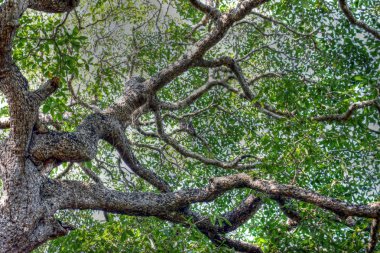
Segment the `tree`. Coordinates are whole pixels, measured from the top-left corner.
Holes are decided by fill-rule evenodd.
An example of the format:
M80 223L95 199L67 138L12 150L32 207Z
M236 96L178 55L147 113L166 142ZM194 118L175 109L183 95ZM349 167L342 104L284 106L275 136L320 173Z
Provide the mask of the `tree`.
M358 1L351 7L344 1L267 1L263 0L223 1L160 1L156 3L127 1L28 0L0 0L0 88L4 106L1 110L2 143L0 149L0 170L2 188L0 210L0 252L29 252L51 239L64 236L74 227L65 222L78 215L67 210L102 210L107 218L112 214L121 214L120 221L109 228L125 224L122 240L135 236L128 227L138 223L122 215L153 217L199 231L216 245L243 252L282 251L363 251L374 252L378 237L380 210L379 197L379 137L378 122L380 109L379 94L379 36L377 18L379 10L374 1ZM154 227L164 225L154 220Z

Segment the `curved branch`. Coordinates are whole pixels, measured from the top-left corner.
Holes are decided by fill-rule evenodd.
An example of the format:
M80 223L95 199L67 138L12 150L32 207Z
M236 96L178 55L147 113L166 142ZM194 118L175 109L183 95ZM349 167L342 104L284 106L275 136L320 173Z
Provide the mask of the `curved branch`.
M195 90L189 95L185 98L181 100L174 103L166 102L162 102L159 104L159 108L162 109L177 110L185 107L191 104L211 89L216 86L221 86L227 88L227 84L226 84L230 77L222 80L213 80L208 82Z
M134 173L149 183L154 186L162 192L171 192L169 184L152 171L145 168L139 162L134 155L128 142L123 132L119 132L119 136L114 136L118 138L116 139L108 140L109 143L115 147L123 160Z
M167 143L183 156L195 159L205 164L210 165L216 166L225 169L240 169L238 170L254 169L255 164L246 164L244 165L238 163L250 156L244 155L238 156L233 160L229 162L224 162L216 159L208 158L202 155L188 150L181 145L174 139L165 133L162 120L161 115L156 109L154 112L156 120L157 131L160 138Z
M236 8L227 13L220 15L216 22L215 27L206 37L199 41L190 49L177 61L159 72L152 78L148 82L148 89L149 89L155 92L182 74L192 66L194 62L202 58L206 52L223 39L228 30L232 27L234 23L244 18L252 9L258 7L269 0L246 0L241 2L240 2Z
M373 106L377 107L377 99L372 99L374 100L370 100L359 102L357 102L352 104L348 107L347 111L341 114L334 114L317 116L313 117L312 120L319 121L345 121L349 119L352 116L353 112L359 109L371 106Z
M230 57L225 56L214 60L202 60L204 59L199 60L194 64L195 66L208 67L208 68L213 67L213 68L221 66L225 66L231 69L231 70L234 74L235 75L237 80L241 86L245 96L247 99L252 100L255 96L249 88L249 85L242 71L242 70L236 60Z
M352 24L361 28L367 32L373 35L376 39L380 40L380 32L369 26L365 23L361 21L356 19L350 9L345 0L339 0L339 5L342 11L349 21Z
M219 10L209 5L205 4L198 0L189 0L192 5L196 8L212 18L215 19L219 18L221 14Z

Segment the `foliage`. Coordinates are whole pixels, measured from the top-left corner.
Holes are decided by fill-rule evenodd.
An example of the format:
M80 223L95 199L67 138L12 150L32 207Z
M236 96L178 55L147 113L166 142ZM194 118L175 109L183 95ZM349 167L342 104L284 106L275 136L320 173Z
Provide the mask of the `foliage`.
M196 130L198 138L180 131L172 136L186 148L210 158L228 161L241 154L251 155L244 162L256 163L255 169L250 172L252 176L311 189L323 194L353 203L366 203L379 201L380 169L379 134L376 129L379 123L379 111L372 107L357 110L348 121L319 122L311 118L320 115L344 113L352 103L379 98L380 43L366 33L350 24L340 10L336 1L324 0L302 1L280 0L267 3L258 10L288 25L279 25L251 14L247 19L252 23L236 25L217 46L205 55L209 60L225 55L240 59L253 52L239 64L248 80L266 72L276 72L282 75L272 78L263 78L253 84L252 89L256 96L252 101L242 100L241 95L216 86L187 108L170 112L174 117L165 118L166 132L175 132L181 122L177 118L208 108L188 119ZM61 126L60 130L71 131L92 111L77 101L105 109L121 94L125 82L132 76L139 75L148 78L181 56L189 46L209 32L212 23L191 33L194 27L202 18L202 14L184 0L158 2L121 0L115 1L81 1L81 7L68 14L43 14L31 11L22 17L14 46L14 57L33 88L54 76L60 76L63 86L42 105L42 112ZM65 211L58 215L61 220L80 227L66 237L60 238L40 247L37 252L230 252L212 245L196 228L170 224L153 218L130 217L111 215L107 221L97 221L92 211ZM265 252L363 252L367 243L369 220L358 219L353 227L337 220L335 216L310 205L291 201L291 205L300 212L303 220L297 228L288 228L286 218L273 200L263 196L266 200L263 208L245 225L231 236L262 246ZM233 174L235 170L223 170L180 155L173 148L157 138L142 135L136 128L129 127L127 134L141 163L168 181L174 189L203 187L211 177ZM102 143L95 160L81 165L74 165L65 178L92 181L79 166L85 166L98 174L107 186L124 191L153 191L154 189L129 171L109 145ZM160 100L174 102L185 97L208 80L211 69L193 68L162 89L157 95ZM197 205L196 210L213 217L213 222L220 223L220 215L236 206L251 191L235 190L218 199L215 203ZM378 28L379 6L372 0L353 1L352 7L360 19ZM295 117L278 119L268 116L259 108L268 103L279 111L294 112ZM237 1L219 0L219 10L226 11L236 5ZM65 163L53 171L51 176L55 177L71 165ZM150 122L154 117L149 112L141 117L141 122ZM141 128L147 132L156 132L154 123ZM74 98L69 86L70 80L79 99ZM0 116L8 116L7 107L1 107ZM232 79L230 86L240 90L239 84ZM214 73L214 79L223 78L223 72Z

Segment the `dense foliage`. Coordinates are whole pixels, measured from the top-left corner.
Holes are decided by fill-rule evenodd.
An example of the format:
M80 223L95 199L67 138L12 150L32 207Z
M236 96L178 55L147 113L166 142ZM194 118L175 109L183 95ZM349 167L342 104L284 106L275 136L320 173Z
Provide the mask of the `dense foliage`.
M210 60L229 55L237 61L250 85L255 98L246 100L238 81L229 72L228 68L193 67L160 90L157 95L160 101L174 103L183 99L210 80L228 80L222 85L216 85L186 107L163 109L162 114L165 132L184 148L203 157L223 161L230 161L241 155L245 156L239 164L252 164L245 172L253 177L294 185L355 204L380 201L380 160L379 115L380 41L362 29L351 24L334 0L279 0L266 3L229 29L224 39L203 57ZM146 80L180 57L197 41L212 31L214 24L208 20L197 26L206 17L187 1L159 1L100 0L81 2L79 7L68 13L46 14L30 10L22 17L14 43L14 58L32 88L57 75L61 80L61 88L43 103L41 111L50 129L62 131L73 131L87 115L110 106L123 91L125 82L133 76L143 76ZM152 218L132 217L95 211L77 211L65 210L56 215L59 219L77 228L68 235L45 244L35 252L230 252L230 249L214 245L192 225L186 227ZM275 200L268 195L253 192L264 200L263 206L245 225L231 233L230 237L253 243L267 252L364 252L370 236L370 219L350 217L346 219L307 203L291 200L285 203L286 207L296 211L302 219L298 225L292 225ZM202 187L213 177L234 174L241 171L235 168L223 169L182 154L166 141L158 137L154 114L146 111L128 128L126 134L139 161L168 182L174 190ZM153 187L132 173L109 144L101 142L95 160L79 163L65 162L51 172L49 176L91 182L100 179L105 186L122 191L156 191ZM244 189L236 189L223 195L213 202L196 204L193 209L209 217L214 224L222 224L226 222L221 215L232 209L253 191ZM375 0L350 1L351 9L357 18L375 28L379 28L380 4ZM219 0L214 3L220 11L227 12L239 2ZM376 101L366 106L358 106L345 116L351 105L364 101ZM0 109L0 117L9 117L7 105Z

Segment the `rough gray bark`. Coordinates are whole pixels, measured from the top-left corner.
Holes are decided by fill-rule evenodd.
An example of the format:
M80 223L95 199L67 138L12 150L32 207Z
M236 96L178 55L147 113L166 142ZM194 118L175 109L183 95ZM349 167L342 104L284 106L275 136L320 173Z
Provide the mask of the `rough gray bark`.
M208 15L214 20L216 25L206 37L198 42L181 58L148 80L137 78L131 79L126 85L124 94L111 107L93 114L84 119L74 132L38 131L39 117L38 113L41 103L59 87L59 79L55 78L44 84L36 91L29 90L28 83L12 60L12 41L16 31L18 20L27 8L52 13L70 11L80 3L75 0L58 1L52 0L7 0L0 7L0 90L6 97L10 110L10 121L0 121L0 128L10 128L10 135L0 147L0 174L3 184L3 194L0 204L0 252L28 252L50 239L64 235L68 232L67 228L54 219L54 213L63 209L89 209L140 216L152 216L186 225L190 217L197 222L197 228L215 243L229 246L239 251L250 252L262 252L258 247L242 242L229 239L223 235L240 226L256 213L261 205L261 199L250 196L235 209L224 215L230 223L219 227L211 223L209 219L193 212L189 208L192 203L212 201L227 191L237 188L249 188L281 200L278 202L283 205L282 197L307 202L345 217L350 216L357 216L378 219L380 215L380 205L353 205L293 186L252 178L244 173L212 179L209 185L203 188L172 192L169 185L153 172L143 167L134 156L129 143L124 134L126 127L133 123L133 115L142 108L147 108L156 112L157 125L160 126L160 104L155 98L155 93L164 86L193 66L197 66L206 52L220 41L232 25L246 16L254 8L266 2L266 0L251 0L241 1L239 5L228 13L221 13L213 7L205 5L198 1L190 1L194 6ZM124 162L139 176L157 188L161 193L131 192L125 193L107 189L101 184L88 184L76 181L63 181L50 179L44 174L47 166L64 162L80 162L94 159L99 140L105 140L116 148ZM240 157L229 163L204 158L187 152L166 136L160 129L158 135L178 150L207 164L212 164L221 168L246 168L238 164L245 156ZM252 99L253 94L249 89L248 84L235 61L230 66L240 82L247 98ZM190 103L213 86L223 83L211 83L197 91L184 104ZM295 213L284 209L287 214L298 220Z

